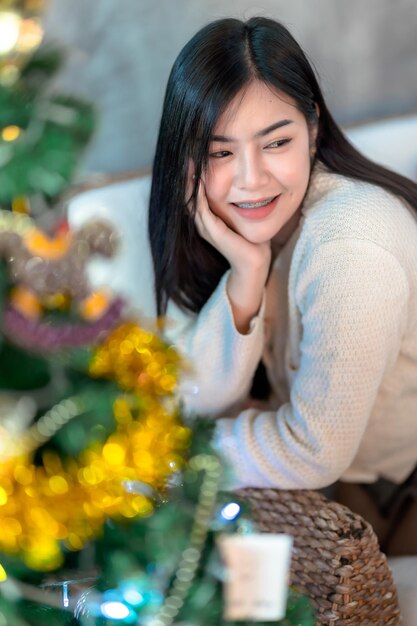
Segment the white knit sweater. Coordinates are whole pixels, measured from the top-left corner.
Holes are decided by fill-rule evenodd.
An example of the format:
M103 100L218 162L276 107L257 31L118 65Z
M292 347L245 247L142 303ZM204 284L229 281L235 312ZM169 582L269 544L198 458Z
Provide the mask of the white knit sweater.
M196 319L189 319L181 331L172 335L195 366L195 395L184 395L189 410L223 416L217 423L214 445L231 462L234 472L233 486L272 486L282 488L321 488L340 478L349 481L371 482L382 476L397 482L403 481L417 462L417 219L401 201L378 187L332 174L319 165L313 175L298 229L277 257L267 286L265 303L261 314L253 320L250 334L243 336L236 331L225 291L225 277ZM257 362L262 353L274 394L270 407L264 411L250 409L236 413L236 408L246 397ZM178 320L181 316L171 306L171 315Z

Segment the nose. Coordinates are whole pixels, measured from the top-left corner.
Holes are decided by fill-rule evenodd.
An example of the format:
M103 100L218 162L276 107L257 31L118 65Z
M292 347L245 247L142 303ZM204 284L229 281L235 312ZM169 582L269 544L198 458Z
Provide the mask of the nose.
M259 190L265 185L266 185L269 179L269 174L263 158L259 151L253 148L249 148L242 152L236 162L235 184L237 188L244 190Z

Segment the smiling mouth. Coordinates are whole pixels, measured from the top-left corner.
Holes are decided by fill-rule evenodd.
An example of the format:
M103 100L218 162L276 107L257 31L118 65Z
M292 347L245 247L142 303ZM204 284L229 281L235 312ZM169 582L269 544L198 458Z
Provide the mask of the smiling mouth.
M241 209L255 209L264 207L273 202L278 196L274 196L274 197L267 198L267 199L255 202L251 202L231 203L235 206Z

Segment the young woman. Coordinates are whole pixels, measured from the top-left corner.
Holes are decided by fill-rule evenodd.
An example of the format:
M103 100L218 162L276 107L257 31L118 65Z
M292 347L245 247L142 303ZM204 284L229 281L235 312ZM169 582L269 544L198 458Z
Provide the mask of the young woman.
M417 186L409 180L367 160L351 146L329 113L312 69L299 45L281 24L263 17L242 22L231 18L217 21L200 30L182 50L172 69L167 88L154 165L149 220L158 314L186 320L174 339L194 365L195 394L183 397L190 411L218 416L214 444L233 466L235 487L322 488L341 478L346 500L354 509L359 497L382 539L388 537L400 507L405 520L416 504L404 505L412 485L417 456ZM261 358L272 390L262 405L247 400L252 381ZM375 494L382 480L387 482L383 501Z

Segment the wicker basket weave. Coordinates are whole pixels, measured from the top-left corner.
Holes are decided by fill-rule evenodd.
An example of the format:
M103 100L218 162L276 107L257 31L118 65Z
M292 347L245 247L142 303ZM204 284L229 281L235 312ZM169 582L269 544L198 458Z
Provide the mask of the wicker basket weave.
M393 579L385 556L380 550L376 536L371 526L361 517L342 505L328 500L318 492L305 490L290 491L267 489L245 489L238 492L251 506L254 518L262 532L287 533L293 536L294 546L292 558L290 583L310 597L316 610L317 625L336 626L396 626L402 623Z

